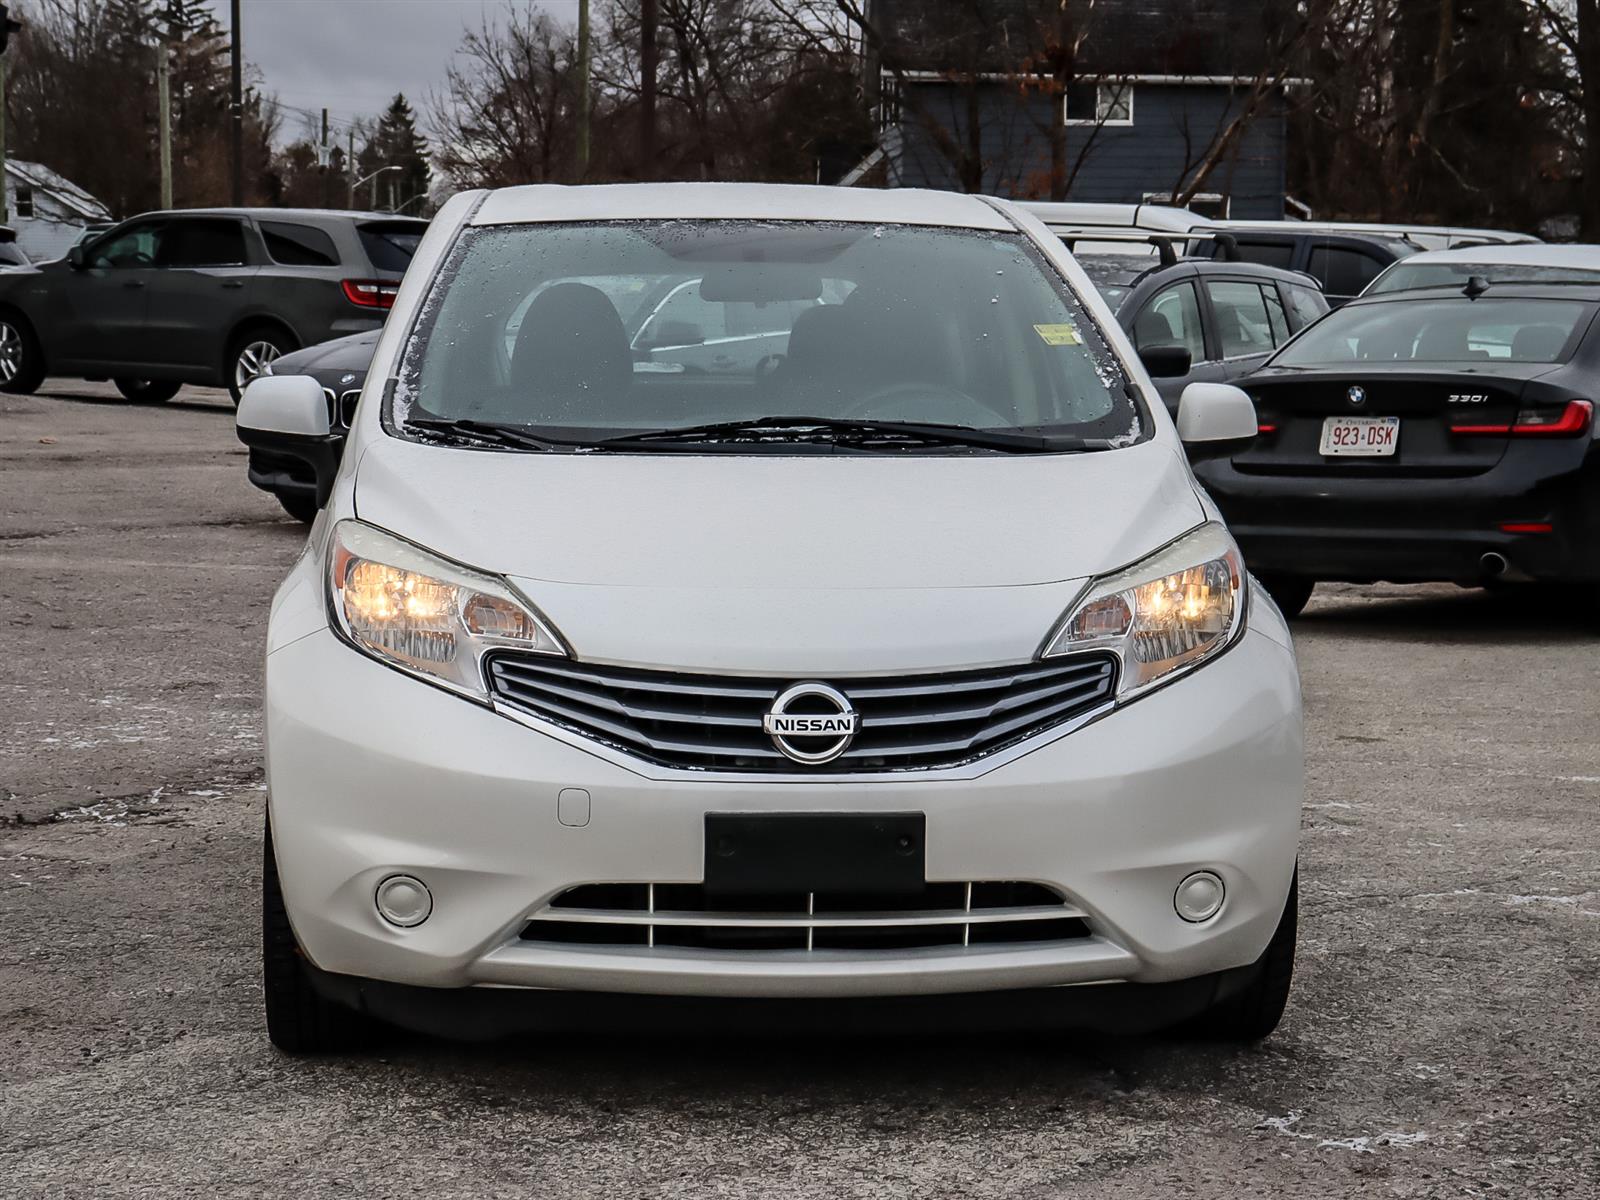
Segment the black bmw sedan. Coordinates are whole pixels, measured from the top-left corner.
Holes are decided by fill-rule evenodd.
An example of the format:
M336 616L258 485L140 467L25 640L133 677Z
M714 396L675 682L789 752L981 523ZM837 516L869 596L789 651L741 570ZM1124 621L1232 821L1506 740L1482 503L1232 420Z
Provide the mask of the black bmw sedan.
M1600 580L1600 450L1596 443L1595 400L1600 394L1600 285L1491 285L1475 278L1461 285L1361 298L1328 315L1277 351L1258 372L1237 381L1256 401L1258 436L1231 455L1196 464L1196 471L1222 510L1251 567L1287 613L1301 610L1317 581L1449 581L1471 586L1502 580L1593 584Z

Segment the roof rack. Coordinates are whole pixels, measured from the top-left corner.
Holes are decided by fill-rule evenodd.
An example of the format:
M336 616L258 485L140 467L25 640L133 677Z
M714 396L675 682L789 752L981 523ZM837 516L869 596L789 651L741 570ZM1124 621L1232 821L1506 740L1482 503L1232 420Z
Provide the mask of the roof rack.
M1121 242L1152 245L1157 249L1162 267L1174 265L1178 260L1174 242L1215 241L1221 248L1223 261L1237 261L1237 241L1231 233L1221 231L1201 232L1151 232L1140 230L1124 230L1074 226L1049 226L1050 230L1072 251L1079 241L1104 242Z

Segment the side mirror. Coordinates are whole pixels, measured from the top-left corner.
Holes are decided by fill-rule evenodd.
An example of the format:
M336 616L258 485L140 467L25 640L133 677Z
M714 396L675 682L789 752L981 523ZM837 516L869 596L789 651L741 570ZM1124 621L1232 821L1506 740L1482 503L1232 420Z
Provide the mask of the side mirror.
M1153 378L1178 378L1188 374L1192 366L1192 355L1186 347L1171 344L1150 346L1139 349L1139 357L1147 372Z
M1191 459L1224 457L1244 448L1258 435L1258 422L1254 405L1248 394L1233 385L1203 382L1190 384L1184 389L1179 402L1177 422L1178 433Z
M260 376L245 387L236 416L236 434L252 451L261 450L271 457L299 459L311 468L315 482L316 502L319 508L327 502L342 453L344 437L333 432L330 397L313 377L304 375ZM256 456L252 453L251 474L269 475L272 468L262 463L259 472Z
M76 270L82 270L88 265L84 246L80 243L71 246L68 251L68 260L71 267Z

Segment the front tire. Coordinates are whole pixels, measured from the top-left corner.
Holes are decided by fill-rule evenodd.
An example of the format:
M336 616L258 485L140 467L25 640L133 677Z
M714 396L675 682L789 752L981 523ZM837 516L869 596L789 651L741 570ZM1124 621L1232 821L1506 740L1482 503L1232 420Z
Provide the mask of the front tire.
M227 385L235 407L239 404L244 388L267 368L276 358L299 348L294 339L281 329L271 326L256 326L240 333L229 346L225 364Z
M371 1045L378 1027L370 1018L326 999L312 987L304 967L304 958L288 920L279 881L269 823L265 826L263 845L263 979L267 1032L274 1045L286 1053L298 1055L349 1053Z
M1298 912L1298 872L1296 868L1280 922L1266 950L1258 961L1256 976L1244 989L1228 997L1195 1020L1194 1032L1219 1041L1254 1042L1265 1038L1275 1030L1285 1010L1291 989L1297 936Z
M182 385L178 382L158 380L146 380L127 378L117 378L112 381L120 394L126 399L135 403L163 403L170 400L177 395Z
M0 391L13 394L31 394L41 385L47 375L43 351L36 335L26 320L12 313L0 314Z
M1269 574L1258 576L1258 580L1278 606L1285 618L1294 618L1302 613L1313 593L1316 585L1315 580L1294 576Z

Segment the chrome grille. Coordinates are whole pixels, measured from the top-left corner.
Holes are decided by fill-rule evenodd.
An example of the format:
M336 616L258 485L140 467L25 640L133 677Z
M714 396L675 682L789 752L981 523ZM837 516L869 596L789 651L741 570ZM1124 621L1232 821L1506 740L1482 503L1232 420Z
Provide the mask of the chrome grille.
M568 889L529 920L520 937L526 942L566 945L672 947L733 951L885 950L1067 941L1091 936L1084 914L1047 886L1026 882L934 882L913 893L887 895L831 893L740 894L709 893L699 884L588 884Z
M1112 698L1115 684L1116 659L1106 654L1081 655L996 669L898 677L831 680L860 713L860 730L847 752L826 765L801 765L782 755L762 729L762 717L780 692L798 680L647 671L596 665L548 656L500 653L488 659L488 682L496 698L518 709L602 741L650 761L677 767L736 771L803 772L903 770L954 765L1000 749L1030 735L1085 714Z

